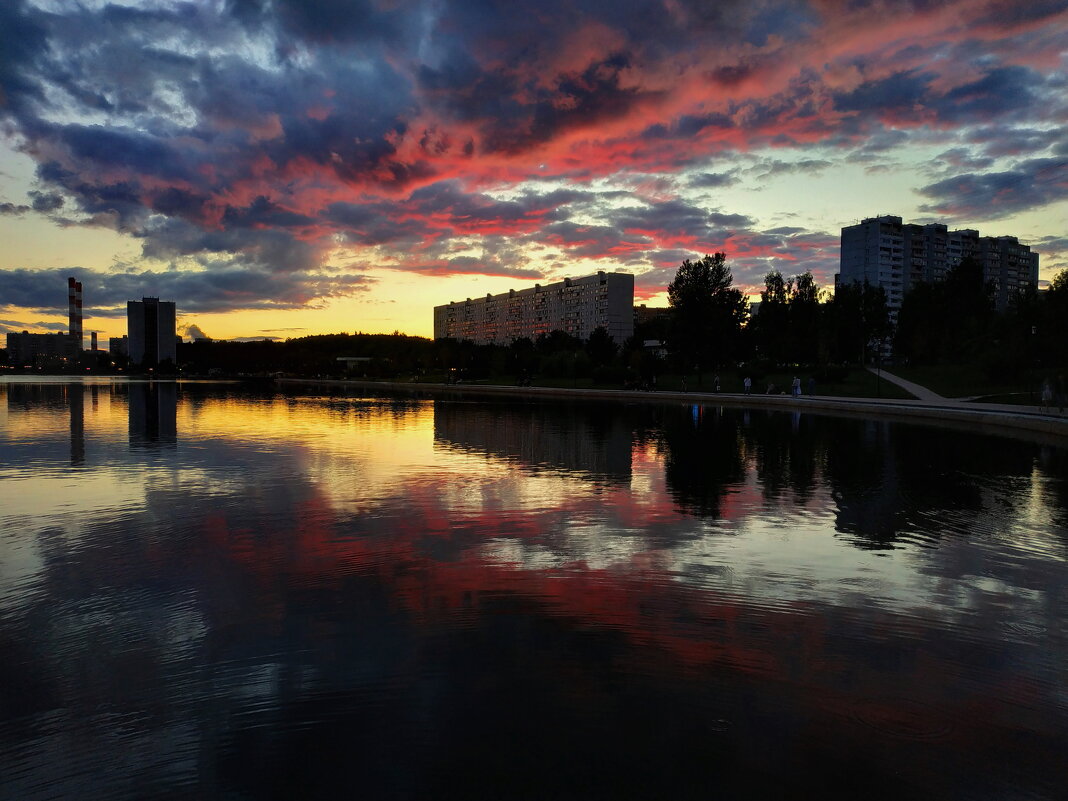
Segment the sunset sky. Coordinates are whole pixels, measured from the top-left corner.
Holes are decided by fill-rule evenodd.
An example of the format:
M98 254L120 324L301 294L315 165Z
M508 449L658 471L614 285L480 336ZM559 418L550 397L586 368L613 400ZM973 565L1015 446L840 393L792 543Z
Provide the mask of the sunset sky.
M877 1L541 0L537 3L379 0L1 0L0 5L0 331L66 329L66 277L84 284L85 328L108 336L125 334L125 301L153 295L177 303L180 332L218 337L287 337L343 331L431 333L433 305L603 270L634 273L637 301L666 306L665 288L682 259L725 250L739 285L755 293L769 268L791 275L810 269L823 286L834 281L841 227L880 213L1016 236L1041 254L1041 279L1048 280L1068 263L1068 0Z

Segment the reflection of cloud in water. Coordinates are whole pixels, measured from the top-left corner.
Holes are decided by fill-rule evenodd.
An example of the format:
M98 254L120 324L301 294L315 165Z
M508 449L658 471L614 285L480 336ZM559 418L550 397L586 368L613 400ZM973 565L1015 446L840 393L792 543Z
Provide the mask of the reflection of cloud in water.
M347 411L339 401L295 405L229 398L222 415L209 397L171 460L127 451L124 466L140 471L141 505L99 509L72 537L43 518L33 521L41 568L5 599L0 624L0 679L17 691L0 732L0 768L6 776L55 776L58 790L91 782L100 797L124 795L123 777L138 775L146 787L253 794L302 786L334 791L345 777L369 794L403 785L411 797L460 795L499 789L492 766L531 776L530 788L552 794L540 765L596 765L603 788L618 796L677 780L680 787L821 788L828 779L874 798L923 787L931 797L1015 789L1040 795L1052 787L1067 714L1056 691L1065 653L1063 548L1056 531L1046 531L1065 481L1045 468L1028 482L1038 452L1028 444L1010 445L1005 463L988 441L966 445L947 434L928 455L914 429L813 418L709 416L695 422L689 409L601 410L608 430L627 434L630 481L569 481L584 457L543 472L508 458L479 473L470 456L440 449L438 418L415 409ZM898 522L873 550L871 531L846 515L869 502ZM954 515L977 522L971 535L934 528ZM414 479L385 479L377 458ZM45 719L28 748L25 722Z

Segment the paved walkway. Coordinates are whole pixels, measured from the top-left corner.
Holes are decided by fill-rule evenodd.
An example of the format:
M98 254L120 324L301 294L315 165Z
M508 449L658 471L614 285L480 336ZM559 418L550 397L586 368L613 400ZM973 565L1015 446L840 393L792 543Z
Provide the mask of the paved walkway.
M387 390L508 396L529 399L535 397L573 397L622 400L630 402L658 402L673 401L743 407L763 407L794 411L804 410L851 414L892 416L961 423L971 426L1025 430L1062 438L1068 437L1068 414L1033 406L968 402L964 399L946 398L923 387L880 371L881 376L922 397L914 399L869 398L808 395L796 398L786 395L775 395L662 391L647 392L635 390L534 387L470 384L451 385L362 380L281 379L282 383L344 385Z
M935 402L954 402L953 400L940 395L927 388L894 375L881 368L868 367L867 369L871 372L911 393L916 398L922 401Z

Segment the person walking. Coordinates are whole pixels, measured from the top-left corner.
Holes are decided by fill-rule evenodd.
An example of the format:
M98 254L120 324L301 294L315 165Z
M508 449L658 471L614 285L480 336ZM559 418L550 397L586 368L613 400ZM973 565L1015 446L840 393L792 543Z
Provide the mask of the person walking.
M801 393L801 382L799 378L795 375L792 382L792 393L794 397L800 397Z
M752 383L751 378L747 375L743 381L743 387L744 395L749 396L751 393Z

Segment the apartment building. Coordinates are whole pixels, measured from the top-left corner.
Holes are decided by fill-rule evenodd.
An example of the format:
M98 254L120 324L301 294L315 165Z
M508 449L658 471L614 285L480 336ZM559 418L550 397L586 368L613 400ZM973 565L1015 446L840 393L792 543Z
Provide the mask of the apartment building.
M157 298L144 297L141 301L128 301L127 306L128 340L127 344L130 361L134 364L153 366L168 360L173 363L176 358L176 306L174 302L161 301Z
M967 257L975 258L982 264L984 279L993 286L997 309L1004 310L1021 291L1038 285L1039 256L1013 236L983 237L974 229L949 230L945 224L904 224L900 217L886 215L868 219L842 229L839 282L868 282L882 287L886 292L891 313L895 318L904 296L915 283L942 281L949 271Z
M616 342L621 344L633 334L633 303L634 281L633 274L601 271L592 275L500 294L453 302L434 307L434 335L436 339L447 338L470 340L478 344L509 344L515 339L526 337L532 339L555 330L563 331L581 339L587 339L596 328L604 327Z

